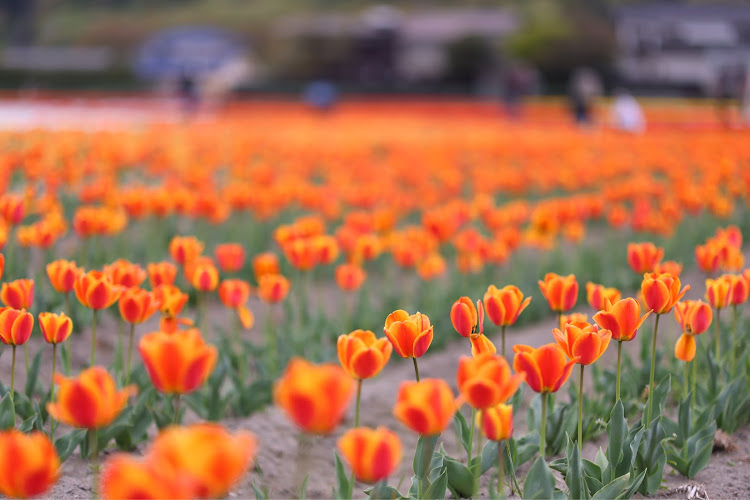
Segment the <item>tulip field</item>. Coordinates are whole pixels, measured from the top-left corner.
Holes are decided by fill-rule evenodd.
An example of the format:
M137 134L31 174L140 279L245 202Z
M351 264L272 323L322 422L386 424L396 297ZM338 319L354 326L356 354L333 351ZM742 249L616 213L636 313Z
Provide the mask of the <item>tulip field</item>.
M649 130L639 135L571 125L561 104L532 102L519 122L507 121L491 103L403 100L347 102L325 115L285 102L238 103L192 121L172 118L85 128L61 125L0 131L0 374L0 494L13 498L412 498L749 498L750 490L750 324L745 308L750 292L745 240L750 237L750 129L727 129L716 123L709 107L663 101L645 106Z

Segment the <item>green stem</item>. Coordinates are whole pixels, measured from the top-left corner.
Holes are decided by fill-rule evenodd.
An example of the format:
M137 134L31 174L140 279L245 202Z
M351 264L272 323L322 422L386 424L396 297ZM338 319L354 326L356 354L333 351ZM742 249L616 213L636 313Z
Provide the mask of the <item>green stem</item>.
M70 376L71 370L71 357L70 350L65 342L62 345L62 355L64 363L65 371L66 376ZM71 319L71 306L70 293L66 293L64 294L66 310L66 315Z
M279 356L277 340L275 335L274 306L271 304L267 304L266 323L265 327L266 341L266 348L270 350L268 353L269 372L272 377L275 377Z
M646 425L649 426L651 421L652 413L652 406L654 386L655 365L656 349L656 344L659 321L661 314L656 315L654 330L653 333L652 344L651 361L650 372L649 387L647 407L647 418Z
M578 410L578 444L579 452L582 448L582 426L583 404L583 391L584 369L584 365L580 365L579 393Z
M28 346L28 342L27 342L25 343L24 344L24 353L25 365L26 377L28 381L29 373L29 359Z
M733 321L732 342L730 350L730 378L734 376L735 363L736 359L736 340L738 324L739 314L738 306L733 304Z
M472 407L471 422L468 447L467 454L468 452L467 467L470 468L472 459L474 440L475 429L476 423L476 409Z
M540 456L544 461L545 453L546 443L545 439L546 429L547 398L547 393L543 392L541 395L542 399L542 411L540 427Z
M497 492L499 497L501 498L504 496L502 495L504 488L504 455L502 451L503 448L502 441L498 443L498 487Z
M557 328L561 329L561 330L563 329L562 320L562 311L558 311L557 314Z
M201 317L201 322L200 320L201 328L202 337L207 338L208 334L208 324L206 298L205 292L199 291L198 294L198 301L199 313Z
M92 480L91 489L93 498L98 498L99 466L98 461L98 449L97 428L88 429L89 449L89 462L92 475Z
M121 317L118 323L118 332L116 348L115 357L115 365L120 374L122 372L124 365L124 351L123 347L124 325L125 321Z
M716 328L715 351L715 358L717 363L719 362L720 350L720 338L721 328L720 315L721 309L716 308Z
M417 359L416 357L413 358L413 362L416 376L416 381L419 382L420 380L419 372L418 368Z
M57 344L53 342L52 347L53 352L52 357L52 371L50 393L49 401L53 401L54 395L55 382L56 366L56 359L57 355L56 352L57 348ZM54 444L54 419L50 414L50 439Z
M95 366L96 342L96 338L97 316L97 310L93 309L92 337L91 344L91 366Z
M14 400L14 387L15 375L16 353L16 345L12 345L12 364L11 373L10 392L11 402L15 401ZM15 412L15 407L14 410Z
M178 426L180 418L181 402L181 396L178 392L174 397L174 412L173 423Z
M135 323L130 323L129 339L126 370L125 384L128 385L130 381L130 374L132 358L132 354L134 339L134 335Z
M691 410L695 406L696 398L696 391L697 369L697 360L695 359L691 361L692 367L692 376L691 399ZM696 337L696 344L698 340Z
M502 325L501 330L501 338L502 352L502 356L505 357L506 355L506 339L505 337L506 325Z
M521 489L518 483L513 464L513 460L508 446L506 441L504 446L510 467L511 473L511 478L512 482L510 486L513 491L514 489L520 498L522 496Z
M417 482L417 500L422 500L422 487L423 479L418 479Z
M354 428L359 427L360 413L360 409L361 393L363 380L358 378L357 385L356 402L355 409L355 413Z
M621 387L620 383L621 377L621 359L622 341L618 341L617 359L616 376L616 401L620 400L621 396L620 387Z

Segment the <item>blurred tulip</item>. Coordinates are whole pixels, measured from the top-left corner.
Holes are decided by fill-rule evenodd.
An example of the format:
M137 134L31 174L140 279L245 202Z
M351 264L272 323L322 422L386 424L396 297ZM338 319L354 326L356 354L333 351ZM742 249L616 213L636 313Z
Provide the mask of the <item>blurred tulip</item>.
M33 316L24 309L20 310L8 307L0 309L0 339L4 344L9 345L16 346L24 344L28 341L33 329L34 320Z
M0 491L6 498L29 498L41 496L48 492L57 481L60 473L60 460L54 445L43 432L37 431L26 434L14 429L0 431Z
M498 290L494 285L490 285L483 298L484 306L488 316L493 323L498 326L506 326L515 324L519 316L531 301L531 297L524 298L523 294L516 286L508 285Z
M282 249L285 256L291 265L296 269L303 271L308 271L315 267L318 262L318 250L315 246L313 240L309 238L304 238L300 239L296 239L288 243L283 245Z
M116 454L106 460L103 467L100 484L100 490L102 497L106 500L129 500L133 499L156 500L167 498L178 500L187 500L197 497L197 492L194 491L194 483L183 475L179 475L170 470L166 470L148 456L144 459L124 454Z
M189 298L188 294L184 293L178 288L172 285L161 285L155 288L154 293L155 300L159 305L159 309L162 316L159 329L164 332L173 333L177 331L179 324L192 325L192 321L188 319L178 318Z
M680 291L680 279L669 274L646 273L642 282L641 289L646 305L657 315L668 313L690 288L688 284Z
M246 306L250 293L250 287L248 283L242 280L236 279L228 279L221 282L218 292L220 300L227 308L235 310L237 312L240 323L244 329L249 330L254 325L254 317L252 313Z
M195 259L203 253L204 244L196 238L191 236L184 237L180 236L175 236L171 241L169 245L169 251L172 258L178 265L182 266Z
M454 328L458 333L464 337L469 337L474 334L479 333L479 320L478 311L471 299L467 297L462 297L454 302L450 312L451 322Z
M360 267L353 264L341 264L335 268L335 279L340 289L347 291L354 291L360 289L366 278L366 272Z
M7 193L0 196L0 214L6 223L10 225L17 225L21 223L26 215L24 199L20 195L13 193Z
M187 394L201 387L209 377L215 366L218 355L217 349L213 346L205 344L198 329L191 329L185 331L169 334L162 332L155 332L144 335L139 342L138 347L147 372L155 388L162 393L171 394Z
M633 271L640 274L652 272L662 259L664 254L663 247L656 247L652 242L643 242L641 243L629 243L627 247L627 260L629 265Z
M316 262L324 265L328 265L336 261L339 255L339 248L336 240L333 236L327 235L320 235L315 237L314 237L312 241L316 256Z
M15 309L31 309L34 298L34 280L28 279L18 279L7 283L3 283L0 289L0 299L7 307L11 307Z
M672 274L673 276L678 277L681 275L683 268L682 264L672 260L668 260L660 263L655 267L654 272L661 274L666 273Z
M720 247L714 243L710 242L703 245L696 246L695 251L696 261L700 270L706 273L714 273L720 268L722 261Z
M77 266L75 262L61 259L49 263L46 267L46 271L51 284L56 291L60 293L66 294L73 291L76 280L83 270Z
M301 430L315 434L330 434L340 422L354 393L355 385L354 380L340 367L332 364L314 365L301 358L293 358L289 363L284 373L274 386L274 401Z
M486 438L492 441L500 441L510 439L513 431L513 405L501 404L485 409L478 413L476 417L476 424Z
M280 274L280 267L278 259L276 255L270 252L266 252L256 255L254 258L252 264L254 275L257 283L259 283L262 276L267 274L271 274L275 275Z
M707 331L712 321L713 316L711 307L706 303L699 300L689 300L678 303L675 307L675 317L681 328L681 332L693 335L698 335Z
M232 243L223 244L217 245L215 249L215 254L218 265L222 272L230 273L239 271L243 268L245 259L245 251L242 244Z
M417 264L417 273L423 281L430 281L445 274L446 268L446 264L444 259L439 253L431 253L423 259Z
M108 276L113 284L124 288L139 287L145 280L148 274L140 266L124 259L119 259L109 265L104 267L103 272Z
M543 281L538 282L541 291L552 310L560 314L573 308L576 304L578 293L578 284L574 275L570 275L563 277L553 273L547 273Z
M63 313L55 314L48 312L43 312L38 315L39 324L42 334L45 341L50 344L56 344L64 342L70 335L72 331L72 320Z
M59 387L56 400L47 404L47 410L52 417L72 427L91 429L95 429L107 426L115 420L124 408L129 397L137 392L135 386L130 386L118 391L114 381L104 368L96 366L82 371L77 378L67 378L59 374L54 378Z
M213 263L206 262L204 263L199 263L191 270L190 277L190 282L195 289L201 292L210 292L216 290L219 282L219 272Z
M577 359L576 363L582 365L589 365L594 363L604 352L608 346L612 333L608 330L599 330L598 326L590 324L586 322L574 322L566 324L563 332L559 329L554 329L553 334L557 343L565 352L569 359Z
M387 338L377 339L373 332L359 329L348 334L339 336L337 342L338 358L343 368L354 378L358 380L371 378L377 375L387 363L390 358L393 347Z
M351 468L356 479L365 483L375 483L384 479L393 473L401 460L402 452L401 442L397 434L383 427L375 429L360 427L347 431L337 442L337 446L342 455Z
M440 379L424 379L420 382L403 381L398 391L396 404L393 409L394 416L403 424L411 430L421 435L432 436L442 433L450 423L457 409L453 394L448 384Z
M147 271L149 278L150 286L154 289L161 285L173 285L177 274L177 269L175 265L167 261L160 262L147 264Z
M122 292L122 288L113 284L109 276L100 271L90 271L88 272L79 274L74 284L74 288L76 296L82 305L94 310L99 310L108 308L118 300Z
M569 314L561 314L561 328L570 323L579 322L588 322L588 314L574 312Z
M483 410L505 402L513 395L524 380L524 375L511 374L510 366L504 358L490 353L484 353L472 358L468 357L460 357L457 374L457 382L458 388L464 400L475 409Z
M694 336L683 332L679 338L675 346L675 357L680 360L687 362L693 361L696 351L696 344Z
M493 354L497 353L497 348L488 337L482 334L478 334L470 337L471 349L472 356L476 357L482 354L487 353Z
M265 274L260 277L259 282L258 294L261 300L267 303L277 303L283 301L286 297L289 291L290 285L289 280L280 274Z
M426 315L419 313L412 315L403 310L397 310L390 314L386 319L384 329L384 333L393 345L395 351L403 358L413 358L417 381L419 381L419 374L416 359L422 356L428 349L433 339L434 329Z
M589 282L586 285L587 300L589 304L595 311L605 310L605 301L608 300L612 303L617 302L621 297L621 292L615 288L607 288L602 285Z
M730 284L729 303L733 306L739 306L743 304L747 301L750 294L750 284L742 275L736 274L738 275L727 275Z

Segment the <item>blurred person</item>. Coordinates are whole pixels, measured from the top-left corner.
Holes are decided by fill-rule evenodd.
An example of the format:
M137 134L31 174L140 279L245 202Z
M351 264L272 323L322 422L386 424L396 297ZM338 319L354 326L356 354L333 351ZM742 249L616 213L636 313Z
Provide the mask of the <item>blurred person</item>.
M517 63L512 63L504 73L503 78L503 98L506 115L513 120L517 120L521 117L523 100L524 96L530 93L534 82L534 76L531 70Z
M181 103L182 110L186 117L190 117L194 115L198 109L200 102L200 96L197 82L195 76L188 71L183 69L180 74L177 81L177 91L178 97Z
M580 125L587 126L592 124L592 109L595 99L601 95L602 91L602 86L601 81L598 75L593 69L583 67L575 70L572 75L569 86L569 99L571 110L576 121Z
M719 71L715 92L716 101L715 101L717 116L721 124L726 127L730 127L734 121L735 105L743 106L740 101L743 99L746 75L744 66L738 64L723 66Z
M320 112L323 113L330 111L336 103L338 98L338 91L336 87L331 81L324 79L319 79L311 82L305 87L303 97L305 102Z
M744 79L744 86L740 106L741 104L741 109L740 109L742 120L745 125L750 125L750 64L745 66Z
M613 125L620 130L632 133L639 133L645 130L645 118L641 107L637 101L627 90L621 88L616 90L615 96L612 106L612 115Z

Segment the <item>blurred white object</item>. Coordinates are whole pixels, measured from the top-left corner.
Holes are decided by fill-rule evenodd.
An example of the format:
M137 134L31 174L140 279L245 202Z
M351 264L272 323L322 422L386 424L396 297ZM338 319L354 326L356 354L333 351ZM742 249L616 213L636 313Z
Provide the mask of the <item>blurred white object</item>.
M628 93L624 92L618 92L613 102L612 111L614 126L619 129L628 132L635 133L642 132L645 128L645 119L641 108L636 99Z

